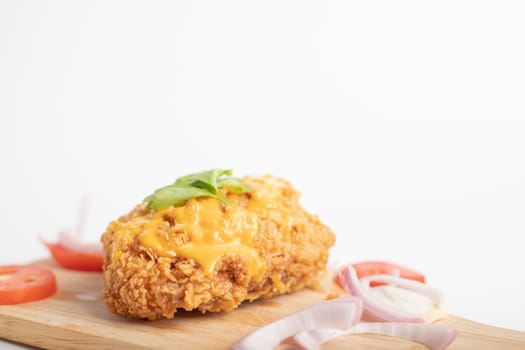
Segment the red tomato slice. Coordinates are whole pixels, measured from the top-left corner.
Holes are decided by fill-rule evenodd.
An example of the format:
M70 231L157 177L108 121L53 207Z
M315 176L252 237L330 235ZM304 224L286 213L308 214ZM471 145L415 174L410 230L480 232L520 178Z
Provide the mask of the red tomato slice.
M12 265L8 266L0 266L0 305L9 305L22 303L39 300L49 297L55 293L57 289L56 279L52 271L42 267L31 265L21 266Z
M64 268L83 271L103 271L103 258L101 254L73 250L60 243L50 243L42 241L49 250L56 262Z
M358 278L362 278L368 276L381 274L394 275L404 278L413 280L425 283L425 277L423 274L399 265L391 263L379 261L367 261L361 262L352 264L352 265L356 271ZM373 287L383 285L386 283L372 281L369 286ZM339 280L337 275L337 282L340 286Z

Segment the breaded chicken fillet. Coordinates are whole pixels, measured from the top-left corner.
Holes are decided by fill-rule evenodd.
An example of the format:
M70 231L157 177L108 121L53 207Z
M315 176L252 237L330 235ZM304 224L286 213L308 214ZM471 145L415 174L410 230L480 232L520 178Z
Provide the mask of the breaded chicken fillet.
M104 298L110 310L125 317L146 319L173 318L178 309L208 311L228 311L236 308L243 302L295 291L318 284L323 276L328 256L328 250L334 243L335 237L331 230L320 222L317 217L305 211L298 203L299 193L285 180L270 176L244 178L243 183L251 188L252 192L240 193L221 188L220 193L228 200L229 205L211 197L192 198L182 206L172 206L159 210L152 210L143 204L139 205L127 215L110 223L102 238L104 249Z

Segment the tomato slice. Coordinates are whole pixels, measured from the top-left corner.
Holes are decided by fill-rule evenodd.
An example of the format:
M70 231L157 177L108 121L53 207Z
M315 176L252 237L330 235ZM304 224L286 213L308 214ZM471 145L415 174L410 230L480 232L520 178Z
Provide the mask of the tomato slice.
M60 243L50 243L42 241L49 250L55 261L61 266L68 269L84 271L95 271L99 272L103 270L103 259L102 254L98 254L93 252L87 252L71 249Z
M20 266L22 265L10 265L8 266L0 266L0 305L8 305L24 303L43 299L49 297L55 293L57 289L56 279L52 271L43 267L32 265Z
M382 274L393 275L425 283L425 276L418 272L402 266L392 263L380 261L365 261L363 262L353 263L352 265L356 271L358 278L362 278L368 276ZM383 285L386 283L371 281L370 286L373 287ZM339 280L337 275L337 282L340 286Z

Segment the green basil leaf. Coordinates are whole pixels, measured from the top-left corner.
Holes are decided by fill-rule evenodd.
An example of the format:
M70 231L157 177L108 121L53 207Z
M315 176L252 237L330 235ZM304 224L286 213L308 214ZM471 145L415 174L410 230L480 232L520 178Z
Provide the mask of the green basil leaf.
M226 175L228 176L232 174L231 169L214 169L192 174L181 177L176 180L175 184L193 186L205 189L214 194L218 193L218 187L217 182L220 177Z
M178 178L174 184L163 187L157 190L152 194L144 199L144 201L150 209L157 210L163 209L172 206L183 206L189 199L199 197L212 197L217 199L226 204L229 204L228 200L219 192L219 188L224 187L237 192L248 192L252 190L242 184L243 180L241 178L231 177L232 171L229 169L214 169L192 174Z
M243 179L236 177L229 177L221 179L220 179L216 182L219 188L223 187L227 187L227 188L236 192L250 192L253 190L252 189L242 184L243 180Z
M192 198L210 196L218 199L227 204L229 204L227 200L222 196L210 193L206 190L197 187L180 185L169 185L157 190L151 195L147 197L144 201L148 203L148 207L154 210L160 210L172 206L183 206L188 200Z

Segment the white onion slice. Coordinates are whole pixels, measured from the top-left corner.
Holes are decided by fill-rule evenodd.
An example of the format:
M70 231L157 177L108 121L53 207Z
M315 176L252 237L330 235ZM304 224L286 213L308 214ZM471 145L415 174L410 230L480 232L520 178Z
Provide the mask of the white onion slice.
M447 316L447 311L439 304L427 296L413 291L400 288L396 286L384 285L370 288L369 293L378 299L382 300L391 307L403 310L410 313L421 315L428 324L444 318Z
M388 275L372 275L361 278L360 280L366 289L374 289L378 287L370 288L370 282L382 282L391 285L399 287L416 292L419 294L424 295L433 300L436 304L441 305L443 298L443 296L440 290L421 282L404 278L398 276Z
M273 349L284 341L308 350L318 350L324 342L344 334L368 333L399 337L421 343L433 350L443 350L457 337L457 331L446 327L423 323L429 311L440 310L442 295L438 290L422 283L407 280L398 276L378 275L359 280L355 269L350 265L340 271L340 281L344 288L351 293L353 297L340 298L315 305L269 324L244 337L234 345L233 350L256 349ZM358 323L364 310L371 316L379 319L393 322L364 322ZM385 282L389 285L370 288L370 281Z
M350 264L347 267L340 271L340 280L347 291L353 295L363 300L363 306L366 314L375 319L396 322L419 322L421 323L425 321L422 315L412 313L393 307L391 303L387 303L384 299L378 298L371 294L368 289L365 288L357 276L355 269Z
M297 344L305 349L319 349L322 343L344 334L358 334L363 333L384 335L403 338L423 344L433 350L443 350L454 341L457 335L457 331L451 328L432 324L414 323L371 322L361 322L349 330L344 331L333 329L321 329L299 333L293 339Z
M334 329L340 331L349 331L361 318L363 310L363 305L360 299L353 297L343 297L314 305L273 322L251 333L240 340L233 347L234 350L262 350L273 349L286 339L291 337L300 332L321 329Z

